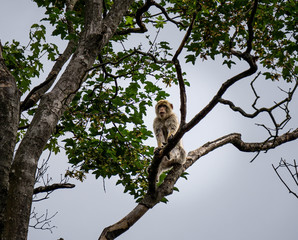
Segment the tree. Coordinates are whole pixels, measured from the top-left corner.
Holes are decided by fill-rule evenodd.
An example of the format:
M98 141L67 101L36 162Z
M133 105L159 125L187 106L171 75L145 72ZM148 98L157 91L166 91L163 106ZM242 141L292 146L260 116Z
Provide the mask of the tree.
M167 201L165 197L171 193L178 178L199 158L224 145L231 143L241 151L261 153L298 138L298 129L290 130L285 127L290 119L289 106L297 87L296 72L295 5L294 1L283 2L275 1L159 1L101 1L97 0L79 1L36 1L38 6L46 8L46 20L55 27L52 34L69 43L61 54L55 44L45 42L46 29L44 25L33 24L30 35L30 42L26 48L15 41L1 46L1 90L0 130L1 134L0 179L1 198L0 213L0 229L1 239L26 239L38 160L45 149L58 153L57 139L63 139L69 160L74 167L66 175L83 179L85 173L91 171L97 177L119 176L118 184L124 185L125 189L137 199L138 205L122 220L104 230L100 239L113 239L125 231L149 210L161 201ZM261 114L269 114L273 127L263 125L269 132L268 140L255 143L243 142L239 133L232 133L208 143L189 153L187 162L182 166L175 166L165 177L159 186L155 182L157 168L163 156L167 154L185 133L201 122L218 104L223 104L246 118L254 118ZM179 61L183 49L187 49L186 61L194 64L198 58L213 59L219 55L223 56L223 63L230 69L239 59L248 62L247 69L224 82L211 101L188 122L186 122L186 80ZM153 134L144 126L143 118L153 101L169 96L149 78L150 76L166 85L178 84L180 90L181 108L181 124L178 132L160 154L155 155L149 168L154 149L143 142ZM285 93L285 98L268 107L260 107L256 104L259 97L253 83L258 78L287 81L293 88ZM250 76L253 78L251 86L256 98L253 104L253 113L249 113L223 97L227 90L236 83ZM145 35L150 26L160 32L169 22L186 34L177 49L172 49L168 42L158 42ZM45 54L54 64L45 81L30 90L31 80L39 75L44 63L39 59ZM148 42L120 50L120 45L132 39L136 33L144 35ZM275 114L276 109L282 109L286 117L278 122ZM262 66L262 71L257 73L258 65ZM28 48L31 54L25 53ZM67 63L66 69L61 68Z

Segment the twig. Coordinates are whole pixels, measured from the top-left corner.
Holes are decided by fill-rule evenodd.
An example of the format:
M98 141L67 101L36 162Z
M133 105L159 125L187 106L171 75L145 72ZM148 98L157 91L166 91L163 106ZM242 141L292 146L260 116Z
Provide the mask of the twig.
M55 213L51 216L48 215L48 210L46 210L46 213L39 216L38 217L38 213L35 212L35 208L33 208L33 209L30 216L30 221L31 221L35 220L35 224L31 225L33 224L30 222L29 227L31 227L35 229L44 230L48 230L52 233L53 233L52 229L57 227L55 226L51 226L51 220L56 216L58 212Z
M290 174L296 185L297 187L298 185L298 183L296 179L297 178L297 167L295 159L294 162L294 166L296 174L296 178L295 177L295 173L294 175L289 167L289 163L288 165L285 160L281 159L279 166L275 167L272 163L272 166L275 172L280 180L287 189L288 190L290 194L292 194L297 198L298 198L298 194L297 194L291 190L291 189L281 176L278 171L278 168L284 166Z

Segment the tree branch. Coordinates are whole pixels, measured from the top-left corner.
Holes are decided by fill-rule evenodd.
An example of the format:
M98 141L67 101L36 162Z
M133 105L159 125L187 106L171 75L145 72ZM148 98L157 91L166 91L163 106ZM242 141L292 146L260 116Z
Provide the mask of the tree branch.
M231 53L239 58L244 60L249 64L250 68L224 82L221 87L213 98L195 117L188 123L184 126L184 131L187 132L200 122L214 107L218 104L226 90L238 81L253 74L257 71L258 68L256 63L257 59L257 58L250 54L252 48L248 46L245 52L236 51L232 49L231 48ZM249 28L252 32L252 29L251 27L255 13L258 1L256 0L255 2L254 9L252 12L251 16L248 23ZM252 45L253 36L250 32L249 37L248 44Z
M138 204L131 212L118 222L104 229L101 234L99 238L99 240L110 240L114 239L126 231L146 213L149 209L145 206L141 204Z
M87 70L89 71L94 70L94 69L106 66L107 65L112 65L114 66L119 64L124 60L136 54L140 54L141 55L150 57L154 63L162 63L160 64L167 63L171 63L171 61L165 60L160 60L156 58L157 57L152 54L147 52L143 52L139 50L135 49L132 52L122 57L116 61L112 62L112 61L103 62L92 67Z
M51 192L58 189L73 188L75 187L75 184L65 183L55 183L57 184L53 184L48 186L44 186L38 187L34 189L33 194L35 194L47 192Z
M162 13L166 18L168 21L173 23L178 26L179 25L183 27L185 26L181 23L176 21L172 18L170 18L168 14L164 8L159 4L154 1L153 0L153 5L159 9L160 9Z
M245 58L251 67L247 70L231 78L222 84L222 85L214 97L191 121L184 126L185 131L189 131L191 129L196 125L214 108L219 102L221 98L228 88L230 87L238 81L242 79L251 75L257 71L257 66L255 62L257 60L250 55Z
M126 35L132 33L143 33L148 31L145 24L143 23L142 18L143 13L147 12L152 5L153 5L153 1L151 0L147 0L143 6L137 10L136 15L136 22L139 27L140 28L129 28L124 30L118 31L114 34L117 35Z
M252 143L243 142L241 138L241 134L237 133L230 134L216 140L212 142L207 143L201 147L193 151L189 152L188 159L191 159L191 162L187 161L185 165L185 169L191 166L196 160L217 148L229 143L233 144L238 150L245 152L255 152L266 151L274 148L287 142L289 142L298 139L298 128L291 132L286 133L280 136L278 136L272 140L264 142Z
M72 54L75 48L76 44L75 40L73 39L69 41L67 46L63 53L59 56L54 65L52 69L44 82L37 86L32 89L29 93L25 99L21 104L21 112L27 110L35 105L40 99L43 95L45 93L46 93L53 84L62 68L64 65L68 60ZM67 7L67 11L72 11L77 1L78 0L67 0L66 3ZM70 20L66 18L69 33L72 34L74 33L73 25L71 21Z
M241 151L248 152L256 152L271 149L276 147L284 143L294 140L298 138L298 127L295 131L287 133L278 137L274 140L263 143L249 143L243 142L239 133L234 133L224 136L213 141L205 144L197 149L190 152L188 154L186 163L182 166L178 164L173 167L168 174L161 185L154 191L149 190L139 204L125 217L118 222L104 229L98 240L102 240L113 239L117 237L126 231L144 215L149 209L154 207L157 204L166 196L172 194L175 184L183 172L195 163L198 159L212 151L218 148L230 143L232 144ZM158 157L155 154L154 158Z
M274 167L273 163L272 166L273 168L278 177L285 187L286 187L290 194L292 194L297 198L298 198L298 194L292 191L290 187L288 185L283 179L279 173L278 170L278 168L284 166L290 174L295 183L296 186L298 186L298 184L297 179L296 179L298 175L297 174L297 167L295 159L294 161L294 165L295 166L291 165L290 166L294 167L295 170L295 173L292 173L291 168L290 170L289 165L286 161L282 159L281 160L279 166L275 167Z
M256 98L252 106L256 111L252 113L251 114L246 112L241 108L237 106L232 102L231 101L220 98L219 101L221 103L229 106L233 111L238 112L243 116L249 118L254 118L260 114L260 113L264 112L268 113L269 116L274 124L276 135L278 135L278 131L284 127L290 119L291 117L289 113L288 105L292 99L294 94L297 89L298 85L298 80L294 85L293 89L288 91L289 92L283 91L288 95L284 99L279 102L276 103L272 106L267 108L263 107L259 109L255 107L256 101L260 98L256 93L256 92L252 86L252 88L255 94ZM273 111L277 108L281 108L285 113L285 118L278 123L274 116Z
M194 12L191 23L179 47L174 55L172 59L173 64L174 63L176 71L179 84L180 94L180 100L181 104L180 107L181 117L180 128L185 125L186 120L186 116L187 106L186 108L187 100L185 86L182 73L181 66L179 62L178 57L182 51L186 43L189 38L195 21L196 15Z
M246 53L250 53L252 49L252 43L254 36L253 28L254 20L254 19L258 5L258 0L255 0L253 4L253 7L247 24L249 36L248 35L247 46Z
M35 207L31 213L30 219L30 223L29 227L31 227L35 229L44 230L48 230L52 233L53 232L52 229L55 228L57 227L55 226L51 226L51 220L56 216L58 212L54 213L53 215L49 216L48 211L47 209L46 212L47 213L39 215L39 214L35 212ZM32 221L36 222L33 224L32 225L31 221Z

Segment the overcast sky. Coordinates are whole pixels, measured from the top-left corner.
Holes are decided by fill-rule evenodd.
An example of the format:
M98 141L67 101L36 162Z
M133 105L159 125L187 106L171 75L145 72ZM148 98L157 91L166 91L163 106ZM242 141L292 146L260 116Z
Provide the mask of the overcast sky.
M168 196L169 204L159 204L151 210L143 217L127 232L122 235L117 239L139 240L164 239L178 240L186 239L223 240L267 240L296 240L298 236L297 218L298 214L298 199L289 193L279 180L273 170L271 164L277 164L282 157L290 161L298 158L297 141L286 144L265 154L261 153L253 163L249 162L255 155L240 152L230 145L218 149L199 160L188 170L189 176L187 181L182 179L176 184L180 191ZM47 208L50 214L58 213L52 221L53 225L58 226L52 232L30 229L29 240L55 240L61 237L67 240L97 239L103 229L121 219L135 207L134 199L129 194L124 194L122 186L115 186L116 178L104 181L100 179L96 180L90 175L87 180L81 183L72 179L71 183L76 183L76 188L71 190L63 190L54 192L48 200L33 204L41 215ZM190 132L185 135L183 141L187 152L195 149L207 142L233 132L241 132L244 141L263 141L268 137L266 130L255 125L255 123L269 123L268 117L260 117L254 120L247 120L232 112L225 106L217 106L212 113ZM184 64L183 69L187 74L186 78L192 86L187 88L188 106L188 120L210 101L214 94L225 80L240 72L248 66L244 62L229 71L222 67L220 61L200 62L195 66ZM3 0L0 9L0 39L2 43L16 39L24 44L28 42L29 27L43 17L42 12L31 0ZM234 86L225 96L246 109L252 111L250 107L254 97L248 85L253 78L248 78ZM259 103L272 104L274 95L276 102L284 96L276 86L280 86L286 90L292 86L284 83L274 83L260 79L256 83L257 91L263 96ZM51 158L50 173L55 180L59 182L60 176L68 166L66 156L62 153ZM287 129L296 128L298 120L297 106L298 98L296 95L291 106L292 121L287 125ZM174 108L179 116L179 92L177 86L169 89L172 95L169 100L174 103ZM177 33L168 32L159 36L158 40L168 40L170 34L177 45L181 39ZM150 109L145 122L152 131L153 109ZM51 65L49 63L40 82L44 79ZM155 146L155 140L151 139L148 144ZM106 192L102 189L105 183Z

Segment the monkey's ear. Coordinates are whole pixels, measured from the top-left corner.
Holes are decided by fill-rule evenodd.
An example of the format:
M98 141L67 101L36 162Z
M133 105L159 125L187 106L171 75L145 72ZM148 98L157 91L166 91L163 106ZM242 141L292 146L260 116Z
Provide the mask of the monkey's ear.
M170 103L170 106L173 110L173 105L174 104Z

